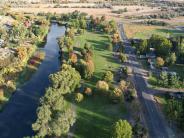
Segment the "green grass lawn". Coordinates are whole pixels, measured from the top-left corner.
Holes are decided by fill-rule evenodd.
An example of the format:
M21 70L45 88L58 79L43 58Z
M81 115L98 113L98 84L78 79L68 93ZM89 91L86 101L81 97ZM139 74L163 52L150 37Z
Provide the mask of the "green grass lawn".
M90 32L86 32L82 35L78 36L75 37L75 50L78 50L84 47L84 44L87 43L93 47L93 60L95 64L95 72L93 77L89 80L84 82L84 85L89 86L94 89L93 90L93 96L88 96L90 97L85 96L84 101L78 104L75 104L77 108L76 107L77 113L77 120L75 124L74 133L76 138L106 138L110 137L111 128L113 123L124 116L125 112L125 109L122 103L118 104L112 104L107 96L105 96L96 90L95 89L96 82L98 81L106 70L114 70L118 67L120 66L120 65L117 60L113 58L112 53L113 52L108 51L106 47L109 42L108 37L108 35L99 33Z
M95 75L98 77L102 76L100 74L106 70L111 69L117 68L120 65L117 62L117 60L113 58L112 54L113 53L107 50L107 45L109 44L108 35L100 33L86 32L82 35L78 36L76 36L75 41L75 49L79 49L83 48L85 43L88 43L91 47L92 45L94 56L93 54L93 58L95 65ZM98 76L99 75L101 76Z

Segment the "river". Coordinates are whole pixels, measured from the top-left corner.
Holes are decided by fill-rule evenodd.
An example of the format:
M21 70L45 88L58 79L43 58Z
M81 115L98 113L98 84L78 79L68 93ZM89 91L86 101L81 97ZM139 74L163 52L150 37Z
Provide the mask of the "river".
M20 88L15 91L10 100L7 104L4 109L0 114L0 138L22 138L25 136L30 136L34 134L31 127L32 123L35 122L36 118L36 110L38 106L40 97L44 95L45 89L49 86L49 82L48 78L49 74L51 74L58 71L60 67L59 54L59 48L57 42L57 38L60 36L64 35L65 31L65 28L57 25L58 24L52 24L50 28L50 31L47 36L47 42L44 47L43 50L45 53L45 58L42 63L39 67L37 71L28 82L27 82Z

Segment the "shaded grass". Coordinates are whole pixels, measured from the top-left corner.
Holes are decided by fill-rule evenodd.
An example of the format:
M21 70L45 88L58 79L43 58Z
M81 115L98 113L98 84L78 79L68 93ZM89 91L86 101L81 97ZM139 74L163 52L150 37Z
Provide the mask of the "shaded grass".
M124 107L123 104L111 104L109 101L108 97L104 97L103 95L94 94L96 95L89 97L85 97L84 101L78 104L77 107L77 115L78 113L77 120L75 126L75 137L78 138L87 138L85 137L92 138L106 138L110 137L111 132L111 128L114 122L116 122L119 118L123 118L124 111Z

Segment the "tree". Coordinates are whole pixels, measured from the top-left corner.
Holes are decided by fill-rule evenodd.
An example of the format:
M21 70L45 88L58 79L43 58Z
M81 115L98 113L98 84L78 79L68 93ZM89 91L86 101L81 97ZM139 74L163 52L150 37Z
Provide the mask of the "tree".
M171 50L172 45L170 41L170 40L167 39L167 38L157 35L152 35L150 39L149 38L149 43L150 47L156 48L155 49L155 53L156 51L157 56L159 56L163 58L166 58L170 52Z
M161 85L165 87L169 86L168 85L168 76L167 72L161 72L160 76L160 80L158 81L160 81L160 85Z
M53 136L60 136L67 133L69 130L70 126L71 126L74 124L76 116L74 111L72 109L64 99L61 92L56 89L52 88L48 88L44 97L42 97L41 101L41 105L37 110L37 118L36 122L32 125L32 127L38 137Z
M176 60L176 54L174 52L170 54L166 59L166 63L170 65L171 65L175 64Z
M109 44L108 44L107 48L109 51L113 51L113 47L111 43Z
M82 93L76 93L75 97L75 101L79 103L80 102L84 99L84 97Z
M76 66L76 68L80 73L83 78L87 79L91 78L95 70L95 68L94 64L92 60L86 61L82 59L81 58L79 62Z
M124 120L120 120L122 119L118 120L113 126L112 131L112 138L132 138L132 128L130 124L129 125L128 121Z
M74 42L72 38L70 37L64 37L64 43L66 46L69 52L73 50L73 46Z
M141 54L145 54L148 50L148 45L147 40L142 40L139 45L138 50L139 50Z
M86 29L87 25L86 20L85 19L81 19L80 22L80 28L82 29Z
M104 15L100 17L102 18L100 19L101 21L102 22L106 20L106 16Z
M69 93L73 92L80 82L80 76L78 72L73 68L69 65L65 64L62 65L62 70L54 74L50 75L50 79L52 87L49 87L46 91L45 95L41 98L40 102L41 104L39 108L37 110L37 118L36 122L32 125L33 130L35 131L38 137L44 137L48 136L53 137L57 136L58 137L67 133L72 125L74 124L76 118L76 114L75 113L68 102L64 100L63 94Z
M110 20L112 21L109 21L109 25L111 30L111 32L115 32L117 30L117 26L115 21L114 20Z
M76 54L72 52L72 53L69 54L69 58L71 62L71 63L75 64L77 61L77 55Z
M88 87L87 87L84 92L85 94L89 96L90 95L92 95L92 89Z
M127 57L126 54L120 53L119 57L121 62L123 63L127 61Z
M127 87L126 81L122 80L121 80L119 84L119 90L120 88L123 92Z
M49 78L53 87L54 88L61 92L63 94L65 94L70 93L74 91L76 87L78 87L80 83L80 78L81 80L80 74L74 69L76 68L72 68L70 65L64 64L63 63L61 71L57 72L58 73L52 74L50 75Z
M111 99L116 102L119 101L121 101L119 100L123 98L122 95L122 90L118 88L115 88L110 94Z
M112 72L110 71L106 71L103 76L102 79L107 82L109 83L113 81L114 76Z
M65 35L71 38L72 39L73 39L75 35L75 31L74 28L69 28L71 29L67 29L65 33Z
M156 59L156 66L158 67L162 67L164 64L166 62L162 59L164 58L158 57Z
M96 85L96 88L101 91L108 91L109 90L109 86L107 82L103 81L98 81Z
M168 77L168 86L172 86L177 88L179 85L179 76L178 78L176 74L170 74L169 72Z
M114 44L118 44L116 43L120 42L120 37L118 33L119 32L115 32L112 37L112 43Z

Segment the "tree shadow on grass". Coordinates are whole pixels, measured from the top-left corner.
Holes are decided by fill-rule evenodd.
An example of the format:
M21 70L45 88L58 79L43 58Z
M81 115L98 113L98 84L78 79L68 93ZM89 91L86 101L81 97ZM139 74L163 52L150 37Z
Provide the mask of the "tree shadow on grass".
M121 64L120 61L111 55L102 55L102 57L106 58L107 61L111 63L116 63L120 65Z
M109 138L111 133L111 131L110 131L113 124L115 122L120 118L124 118L123 108L122 104L112 104L109 99L109 97L98 91L95 91L93 96L88 96L90 97L85 96L84 100L80 103L76 103L73 99L73 101L71 101L71 98L69 102L71 102L76 105L77 109L77 118L76 122L74 126L74 134L82 138Z
M96 41L98 40L87 40L87 42L91 43L94 49L97 50L106 50L106 47L108 43L107 44L106 40Z

